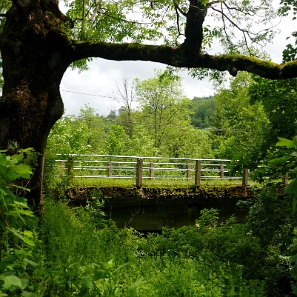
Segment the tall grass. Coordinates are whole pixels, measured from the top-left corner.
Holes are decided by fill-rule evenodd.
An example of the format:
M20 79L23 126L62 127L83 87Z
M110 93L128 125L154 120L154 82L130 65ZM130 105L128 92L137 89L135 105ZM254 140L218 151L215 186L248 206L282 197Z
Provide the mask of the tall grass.
M210 243L203 234L212 230L213 226L200 222L204 227L190 226L180 231L164 230L164 234L152 234L145 236L132 229L119 229L110 221L104 221L100 216L94 221L94 212L82 208L70 209L63 202L54 203L48 200L45 205L45 215L39 229L39 236L40 240L36 251L39 256L39 265L34 274L35 296L125 296L129 297L140 296L151 297L162 296L211 296L215 297L226 296L265 296L265 281L245 278L243 265L229 257L226 261L218 257L217 247L212 249ZM233 240L244 233L238 231L233 237ZM184 236L189 238L184 242Z

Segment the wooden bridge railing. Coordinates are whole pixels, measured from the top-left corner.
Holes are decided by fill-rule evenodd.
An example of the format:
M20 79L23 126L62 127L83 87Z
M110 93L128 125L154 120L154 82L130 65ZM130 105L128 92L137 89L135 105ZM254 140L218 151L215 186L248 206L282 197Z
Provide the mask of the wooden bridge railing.
M146 157L134 156L104 155L78 155L74 154L68 155L62 155L58 154L59 159L55 161L59 165L57 171L61 175L67 175L73 178L104 178L135 179L137 189L141 188L143 183L143 179L148 179L152 180L161 179L184 179L189 180L194 179L193 184L199 187L202 179L218 179L241 180L243 186L248 186L248 170L246 169L242 172L232 172L229 165L231 160L223 159L205 159L183 158Z

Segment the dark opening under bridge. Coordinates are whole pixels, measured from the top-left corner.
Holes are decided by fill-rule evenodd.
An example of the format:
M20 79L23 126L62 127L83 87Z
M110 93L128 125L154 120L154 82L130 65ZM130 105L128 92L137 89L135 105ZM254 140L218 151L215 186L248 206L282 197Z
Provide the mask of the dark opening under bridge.
M160 230L164 227L180 227L184 225L192 225L199 216L201 209L208 208L215 208L219 210L221 220L225 220L233 214L237 217L238 221L244 221L247 214L247 209L242 209L237 206L238 201L254 195L248 187L248 170L246 169L241 172L234 172L230 166L230 160L222 159L167 158L158 157L123 156L111 155L58 155L56 173L61 176L67 176L75 181L81 179L124 179L131 180L131 185L123 187L106 185L89 187L74 186L66 192L70 205L85 205L93 199L95 193L100 192L100 199L104 200L104 211L107 217L115 221L119 227L130 226L140 231L155 231ZM216 186L202 183L207 180L217 180L229 182ZM155 181L173 180L170 186L155 186ZM187 181L187 186L172 185L180 180Z

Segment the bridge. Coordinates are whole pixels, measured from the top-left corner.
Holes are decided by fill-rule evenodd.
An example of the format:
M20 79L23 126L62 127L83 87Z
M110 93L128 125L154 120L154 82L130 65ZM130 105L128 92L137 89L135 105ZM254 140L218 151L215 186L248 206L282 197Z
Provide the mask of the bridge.
M249 210L239 208L236 202L254 196L248 185L248 169L241 172L235 172L230 165L231 161L224 159L209 159L175 158L131 156L103 155L73 155L59 155L56 161L57 175L67 177L73 181L73 186L66 193L69 200L69 205L85 205L90 202L97 193L104 202L103 210L107 218L115 221L118 227L132 227L139 231L158 231L165 227L172 227L176 228L186 225L193 225L199 216L202 209L207 208L215 208L219 210L220 220L224 221L234 214L239 222L243 222ZM84 186L78 185L78 181L85 180L92 180L95 185L98 179L107 181L104 186ZM127 186L110 186L120 179L130 181ZM170 182L171 186L161 186L165 180ZM214 180L225 183L209 184ZM181 181L185 182L184 186L178 186Z

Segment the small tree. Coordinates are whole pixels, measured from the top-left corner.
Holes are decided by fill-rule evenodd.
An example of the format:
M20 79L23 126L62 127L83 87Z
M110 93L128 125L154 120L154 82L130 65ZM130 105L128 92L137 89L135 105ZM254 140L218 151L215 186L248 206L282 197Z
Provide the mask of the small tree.
M141 111L139 115L142 124L145 125L151 136L154 142L154 145L156 149L160 148L163 144L165 138L172 136L171 132L179 126L189 122L189 107L191 103L189 99L184 96L181 84L181 78L170 74L167 69L163 72L159 71L154 78L142 81L138 80L136 82L136 90L137 98Z
M259 102L253 104L250 102L249 87L252 83L250 74L242 71L235 79L231 79L229 88L219 90L215 97L215 111L213 133L214 142L217 144L216 153L218 157L228 158L237 160L241 160L244 164L251 162L251 160L259 157L259 149L266 139L267 133L269 130L269 122L263 108L263 105Z
M122 124L125 128L130 138L134 137L133 136L134 129L133 112L133 105L136 99L135 96L135 90L134 86L130 86L127 78L123 78L122 84L120 87L117 83L117 92L119 97L118 101L121 105L120 109L119 110L119 117L118 119Z

